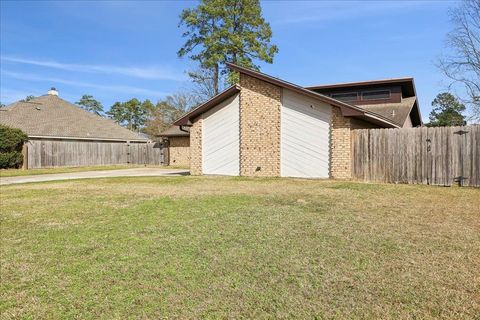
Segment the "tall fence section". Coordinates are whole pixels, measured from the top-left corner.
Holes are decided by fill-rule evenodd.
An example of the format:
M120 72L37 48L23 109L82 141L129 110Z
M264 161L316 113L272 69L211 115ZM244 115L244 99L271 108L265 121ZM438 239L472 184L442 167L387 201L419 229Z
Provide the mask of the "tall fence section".
M136 143L97 141L63 140L35 140L31 139L26 143L25 168L40 168L67 167L109 165L137 164L152 165L162 165L168 162L168 148L164 147L163 143L158 142L150 143Z
M457 183L463 186L480 186L480 125L472 126L427 128L429 127L401 129L361 129L352 131L352 175L354 179L373 182L425 184L450 186Z

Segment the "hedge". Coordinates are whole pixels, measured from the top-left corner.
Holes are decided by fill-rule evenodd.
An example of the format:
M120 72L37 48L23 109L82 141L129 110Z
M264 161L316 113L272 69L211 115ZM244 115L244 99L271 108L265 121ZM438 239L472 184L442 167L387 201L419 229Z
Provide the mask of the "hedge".
M23 159L22 150L23 144L28 138L24 132L19 129L12 128L4 125L0 125L0 168L18 168L22 165Z

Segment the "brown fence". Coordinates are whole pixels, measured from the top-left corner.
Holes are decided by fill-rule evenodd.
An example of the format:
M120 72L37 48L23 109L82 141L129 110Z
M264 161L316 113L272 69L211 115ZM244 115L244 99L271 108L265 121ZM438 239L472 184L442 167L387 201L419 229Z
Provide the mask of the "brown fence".
M161 165L167 162L168 150L160 143L136 143L93 141L69 140L29 140L26 145L26 168L40 168L90 166L102 165L133 164Z
M480 125L474 126L427 128L428 127L401 129L369 129L353 130L352 135L352 174L355 179L374 182L431 184L448 186L458 182L465 186L480 186Z

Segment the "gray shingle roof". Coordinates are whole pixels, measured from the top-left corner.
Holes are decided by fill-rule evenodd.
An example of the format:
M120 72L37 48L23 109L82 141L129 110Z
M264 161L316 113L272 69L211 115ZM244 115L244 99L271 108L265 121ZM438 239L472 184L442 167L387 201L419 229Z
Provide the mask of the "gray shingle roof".
M413 107L416 101L416 97L414 96L412 97L402 98L402 102L398 103L370 104L371 105L357 105L360 107L383 116L400 125L403 126Z
M117 124L113 121L90 113L54 95L44 95L25 102L19 101L0 109L0 123L11 127L18 128L25 132L28 136L63 137L99 140L103 139L112 140L147 140L136 133L125 128Z

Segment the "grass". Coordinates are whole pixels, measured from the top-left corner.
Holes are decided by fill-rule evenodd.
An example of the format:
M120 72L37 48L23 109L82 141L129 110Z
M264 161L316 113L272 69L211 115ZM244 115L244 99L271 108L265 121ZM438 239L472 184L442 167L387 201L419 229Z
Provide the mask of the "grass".
M7 186L1 187L1 249L0 318L78 318L87 319L108 318L335 318L478 319L480 312L480 190L406 185L382 185L310 180L201 177L144 177L67 181Z
M94 171L113 170L134 168L149 167L156 167L149 165L148 166L142 165L109 165L105 166L95 166L73 167L65 167L42 169L30 169L26 170L20 169L0 169L0 177L10 177L21 176L38 175L60 173L68 173L88 171ZM162 168L175 169L185 169L185 167L177 166L162 166Z

